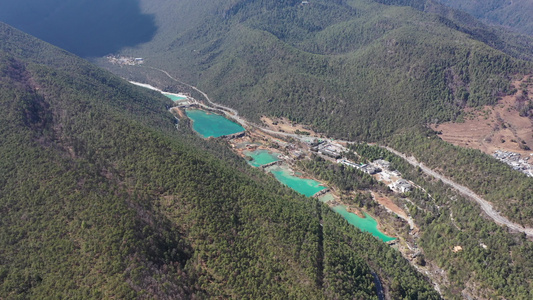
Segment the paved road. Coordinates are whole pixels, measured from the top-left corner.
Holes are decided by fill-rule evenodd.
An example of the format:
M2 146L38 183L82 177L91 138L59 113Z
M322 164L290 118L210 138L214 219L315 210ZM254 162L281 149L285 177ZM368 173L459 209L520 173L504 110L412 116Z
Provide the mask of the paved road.
M453 181L429 168L422 163L418 162L413 156L409 157L389 147L383 147L391 152L403 158L415 167L419 167L425 173L435 178L440 180L444 183L451 186L465 196L475 201L480 205L482 210L498 224L506 226L514 230L525 233L528 236L533 237L533 228L527 228L513 222L503 216L493 208L492 204L481 197L468 188Z
M435 178L440 180L446 184L451 186L466 197L476 201L484 212L498 224L506 226L510 229L525 233L528 236L533 237L533 228L524 227L509 220L494 209L490 202L485 200L468 188L453 181L427 167L422 163L418 162L415 157L409 157L389 147L383 147L396 155L397 155L403 158L415 167L419 167L427 174ZM270 134L294 138L300 140L310 137L306 136L274 131L249 122L240 117L235 109L234 109L212 102L206 93L200 90L196 87L183 82L170 75L167 71L152 67L148 67L164 73L170 78L175 81L191 88L202 94L212 107L199 103L202 107L209 108L213 107L221 110L228 116L232 118L244 126L252 126Z

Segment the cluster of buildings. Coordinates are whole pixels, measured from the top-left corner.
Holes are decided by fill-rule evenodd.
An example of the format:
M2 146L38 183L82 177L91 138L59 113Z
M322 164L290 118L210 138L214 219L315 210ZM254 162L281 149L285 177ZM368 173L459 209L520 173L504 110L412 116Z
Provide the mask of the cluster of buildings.
M337 159L337 163L345 165L354 168L358 169L370 175L373 175L378 173L382 171L378 168L372 165L368 164L357 164L353 162L343 158L341 159Z
M409 192L413 189L413 185L405 179L400 178L401 174L397 171L391 169L391 163L385 160L380 159L368 164L357 164L353 162L343 158L337 159L337 163L341 164L358 169L370 175L381 173L381 178L385 179L391 182L388 186L390 188L394 191L401 193L405 193ZM393 180L395 177L400 179Z
M521 154L513 152L507 151L498 150L494 152L493 156L497 159L507 164L515 170L525 173L528 177L533 177L533 165L529 163L530 157L522 158Z
M385 182L391 190L400 193L406 193L412 191L413 187L413 184L402 178L400 173L392 168L392 164L388 161L381 159L379 159L367 164L363 163L359 164L349 160L343 156L349 150L341 145L335 143L317 139L316 138L305 141L309 146L311 151L316 152L324 156L336 159L337 163L360 170L370 175L380 174L378 180ZM287 157L283 156L282 159L297 159L303 157L303 152L296 148L287 147L286 149L290 151ZM289 146L293 146L291 143Z
M401 193L406 193L411 191L413 187L412 186L407 180L403 179L400 179L390 184L389 187L390 188L395 191Z
M113 64L124 65L139 65L144 63L144 59L143 58L139 58L122 56L109 55L105 57L109 62Z
M346 148L340 145L326 142L315 139L309 143L311 151L317 152L322 154L323 155L336 159L340 159L341 158L343 153L348 151Z

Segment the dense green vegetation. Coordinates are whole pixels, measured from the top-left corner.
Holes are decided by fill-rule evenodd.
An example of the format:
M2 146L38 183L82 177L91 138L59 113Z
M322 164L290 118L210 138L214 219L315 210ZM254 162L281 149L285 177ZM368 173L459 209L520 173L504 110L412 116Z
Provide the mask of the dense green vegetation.
M473 18L432 2L424 5L424 12L418 4L422 1L372 1L368 0L336 1L315 0L306 5L298 1L254 1L238 1L202 2L194 8L188 1L178 4L152 5L145 3L146 11L152 12L161 26L154 40L139 48L124 50L124 54L138 55L146 58L146 64L162 68L207 92L214 100L236 108L247 118L257 121L262 114L287 117L292 120L310 125L319 131L334 136L352 139L378 140L396 133L400 129L427 122L439 122L457 118L465 106L476 106L495 103L498 97L508 92L510 75L531 70L531 65L516 58L533 59L531 39L514 39L504 32L489 28ZM115 68L114 71L131 77L132 68ZM134 73L143 72L143 68L135 67ZM176 10L173 14L166 13L171 7ZM153 82L160 83L159 78L152 78ZM153 70L145 68L152 75Z
M290 298L377 299L373 273L378 275L391 297L410 299L439 299L438 295L424 278L408 265L398 252L367 234L363 234L317 201L299 196L269 176L251 168L241 159L232 153L224 142L208 142L197 137L183 121L178 132L174 126L174 117L165 110L171 100L154 92L133 86L86 62L0 23L0 120L0 213L0 298L12 299L47 298L187 298L286 299Z
M1 149L6 152L0 175L0 211L14 217L0 219L4 249L0 253L0 298L20 295L27 297L161 297L167 293L185 297L282 298L313 295L317 298L376 298L371 273L376 271L394 297L426 298L425 293L435 294L394 251L359 233L322 206L294 194L262 174L251 170L220 142L207 143L190 134L185 125L177 135L163 99L150 92L137 90L75 58L2 26L2 103L9 108L2 112ZM147 66L159 67L207 92L213 100L232 106L249 119L259 122L259 115L284 116L333 137L355 140L383 140L481 194L511 219L523 224L532 224L531 181L480 152L455 148L439 140L434 133L409 129L414 125L457 119L465 107L492 104L509 90L509 78L519 73L531 73L533 55L533 40L486 26L467 15L427 0L311 0L307 5L295 0L140 1L143 12L153 14L159 27L153 40L139 47L121 50L121 54L144 57ZM451 284L445 296L456 298L464 291L480 297L529 299L531 287L530 243L521 235L512 234L481 216L478 207L384 152L361 145L364 157L389 157L407 177L420 183L431 195L418 191L411 193L411 212L422 230L421 244L426 257L447 271ZM310 161L305 167L343 189L385 189L368 178L350 169L330 167L323 161ZM184 89L149 67L114 67L112 72L169 89ZM352 203L371 206L369 196L362 192ZM465 250L455 254L450 249L459 244ZM17 252L20 248L38 251Z
M522 224L531 224L531 181L487 156L475 151L459 149L418 131L406 133L405 129L415 125L452 120L460 116L464 107L491 104L508 91L510 77L520 72L531 73L531 64L517 59L531 60L532 39L511 34L501 29L487 27L466 14L445 8L430 1L354 1L313 1L306 6L297 1L280 1L275 4L268 1L227 1L219 5L202 2L205 15L182 25L184 29L162 25L156 39L141 49L130 50L123 53L139 53L150 58L149 64L163 68L206 91L214 100L232 106L248 118L257 121L259 115L285 116L294 121L306 124L330 136L354 140L382 140L390 137L389 145L409 154L473 190L494 203L507 217ZM418 203L411 211L423 228L423 246L426 256L448 271L452 282L447 296L459 295L463 289L472 287L474 281L492 297L529 298L530 285L519 277L527 278L531 268L513 255L531 247L521 236L507 234L504 229L481 217L477 206L436 183L430 192L440 207L444 202L452 208L439 210L425 194L413 194ZM352 174L327 169L318 175L344 187L361 185L365 180L355 181ZM151 7L161 24L171 24L171 18ZM491 240L489 255L480 245L480 241ZM451 250L455 245L464 245L465 251L455 255ZM452 212L454 220L462 222L458 229L451 220Z
M416 125L453 120L462 115L463 108L495 103L499 97L509 92L509 78L521 72L531 72L532 64L518 59L532 60L533 41L529 38L516 36L499 28L490 28L469 15L446 7L433 1L416 0L344 1L311 1L307 6L298 1L258 1L230 1L203 5L201 12L182 3L180 8L195 12L196 20L188 18L189 25L179 22L183 29L169 27L172 19L150 6L162 26L155 40L136 51L150 58L148 64L159 66L202 88L215 100L236 108L246 117L257 122L260 115L267 114L310 125L316 130L330 136L352 140L374 141L387 139ZM531 224L533 220L530 209L531 193L527 179L481 153L459 149L443 143L429 147L426 140L403 133L391 145L412 154L433 168L445 168L447 175L493 202L508 217L522 224ZM448 161L441 160L442 154L449 152ZM484 174L496 174L490 179ZM143 72L137 67L134 72Z
M305 6L299 1L227 1L179 1L163 1L159 3L142 3L145 12L153 13L161 27L153 41L137 49L124 50L125 54L146 56L147 64L161 67L208 92L214 100L233 106L249 119L257 121L260 115L285 116L292 120L310 125L315 129L328 135L353 140L382 140L414 125L452 120L460 116L464 107L492 104L502 95L508 92L510 76L520 72L530 72L531 64L516 59L533 59L533 44L531 39L515 36L496 28L489 28L465 13L449 9L432 1L416 0L392 0L312 1ZM487 183L484 176L475 183L467 182L473 173L454 171L464 177L456 179L497 203L509 198L513 199L510 206L497 204L507 216L524 224L531 223L531 211L519 209L530 201L526 181L516 180L502 188L497 182ZM123 68L115 67L113 71L141 81L153 81L159 86L169 88L173 83L152 68ZM474 163L467 151L455 152L465 169ZM434 160L432 166L437 167L440 154L432 150L421 153ZM508 172L501 164L491 162L490 170ZM399 146L411 154L415 150Z

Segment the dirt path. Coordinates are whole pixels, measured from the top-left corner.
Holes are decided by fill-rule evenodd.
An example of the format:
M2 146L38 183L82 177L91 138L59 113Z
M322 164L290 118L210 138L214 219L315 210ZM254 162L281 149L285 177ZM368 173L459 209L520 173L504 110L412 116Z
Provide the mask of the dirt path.
M394 203L391 199L384 195L380 193L372 192L371 190L371 193L375 201L376 201L381 205L388 211L392 213L397 215L400 218L406 221L409 225L411 229L413 229L417 228L412 218L409 217L406 212Z
M422 163L418 162L413 156L409 157L389 147L383 147L396 155L402 157L412 165L416 167L420 167L423 172L435 178L440 180L444 183L451 186L465 196L477 202L481 207L484 212L498 224L506 226L514 230L525 233L528 236L533 237L533 228L528 228L512 222L498 212L492 207L491 203L485 200L466 187L455 182L438 173L427 167Z

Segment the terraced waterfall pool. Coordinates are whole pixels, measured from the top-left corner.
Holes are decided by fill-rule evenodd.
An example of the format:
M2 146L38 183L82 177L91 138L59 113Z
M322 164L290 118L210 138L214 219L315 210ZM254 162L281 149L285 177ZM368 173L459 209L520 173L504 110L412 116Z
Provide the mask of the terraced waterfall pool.
M321 183L315 180L298 177L299 173L294 173L289 167L275 165L265 169L274 175L277 180L299 193L309 197L327 188L321 185ZM365 213L365 218L362 218L355 214L347 211L346 207L341 205L331 208L345 218L347 222L363 231L371 233L374 236L385 242L396 239L388 236L379 230L377 221L369 215ZM273 162L278 161L279 154L263 149L252 151L243 151L245 155L253 159L248 163L258 168L259 167ZM329 192L319 197L319 201L326 202L335 200L333 194Z
M260 150L250 151L244 151L243 153L247 156L251 158L253 160L248 161L249 164L253 166L258 167L274 162L279 161L279 153L275 153L271 151L263 149L258 149Z
M173 101L175 102L179 102L185 100L187 100L187 97L184 95L174 94L168 93L164 93L162 94L169 98Z
M198 109L186 110L187 116L193 121L193 130L200 134L204 138L229 135L245 131L242 126L225 118L224 116ZM301 174L295 173L288 167L275 165L267 168L267 171L271 172L277 180L303 195L310 197L327 188L316 180L297 177ZM355 214L347 211L345 206L340 206L333 207L334 211L342 215L349 223L362 230L370 233L385 242L396 239L386 235L377 229L377 221L365 213L365 218L361 218ZM249 164L256 167L260 167L279 160L278 155L280 154L263 149L252 151L244 151L245 155L251 157ZM176 102L185 101L187 97L175 94L164 93L163 94ZM321 202L326 202L334 200L332 193L327 193L318 198Z
M301 178L293 175L289 168L277 166L274 166L267 169L274 175L276 179L299 193L309 197L326 188L326 187L320 185L320 182L310 179Z

